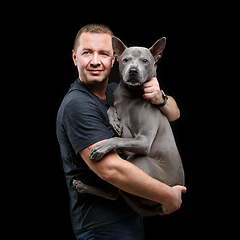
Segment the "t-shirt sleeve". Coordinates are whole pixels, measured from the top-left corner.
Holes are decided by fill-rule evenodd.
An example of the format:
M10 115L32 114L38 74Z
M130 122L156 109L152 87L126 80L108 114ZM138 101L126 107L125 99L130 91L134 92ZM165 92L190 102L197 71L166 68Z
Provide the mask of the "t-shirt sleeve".
M64 111L63 124L68 137L71 144L76 154L83 149L101 140L108 139L112 137L107 127L104 122L103 116L101 112L96 104L92 102L87 102L81 99L72 99L66 106Z

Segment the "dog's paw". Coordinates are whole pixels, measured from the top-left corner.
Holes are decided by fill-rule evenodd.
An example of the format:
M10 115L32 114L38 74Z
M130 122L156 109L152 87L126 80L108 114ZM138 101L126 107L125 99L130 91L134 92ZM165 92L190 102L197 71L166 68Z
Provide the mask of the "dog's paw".
M115 120L114 118L114 122L112 123L111 124L116 132L120 137L122 136L123 128L123 124L122 126L121 120L118 116Z
M93 147L90 151L89 158L92 160L98 161L101 160L104 155L113 149L112 147L111 149L110 142L107 140L104 141L100 143L99 143Z
M84 184L79 180L77 180L73 179L73 185L77 190L79 193L84 194L82 193L87 193L88 192L87 189L88 186Z
M123 127L121 120L118 116L115 108L114 107L110 107L107 112L109 120L109 122L112 126L118 135L120 136L122 135Z

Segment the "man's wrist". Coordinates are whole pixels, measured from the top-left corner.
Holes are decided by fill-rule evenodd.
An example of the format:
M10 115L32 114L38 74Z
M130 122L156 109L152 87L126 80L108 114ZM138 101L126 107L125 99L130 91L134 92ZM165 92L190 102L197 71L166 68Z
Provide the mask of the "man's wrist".
M168 98L166 94L165 94L163 90L161 90L164 101L162 103L155 105L159 108L160 108L166 105Z

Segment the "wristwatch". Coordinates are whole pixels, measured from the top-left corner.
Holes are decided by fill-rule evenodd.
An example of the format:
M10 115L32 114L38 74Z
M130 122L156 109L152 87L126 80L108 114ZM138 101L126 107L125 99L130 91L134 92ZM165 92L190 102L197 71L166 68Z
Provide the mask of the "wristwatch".
M161 90L162 94L163 94L164 102L158 105L155 105L159 108L165 106L165 105L167 102L168 98L166 94L165 94L163 90Z

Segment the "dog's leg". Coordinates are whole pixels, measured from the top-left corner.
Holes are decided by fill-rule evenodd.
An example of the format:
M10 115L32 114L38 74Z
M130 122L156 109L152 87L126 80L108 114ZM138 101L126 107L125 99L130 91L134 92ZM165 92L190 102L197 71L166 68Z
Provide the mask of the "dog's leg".
M148 138L144 136L141 135L134 138L122 138L116 137L102 141L102 142L95 145L90 151L90 156L89 154L90 159L97 161L101 160L104 155L114 149L120 148L127 151L144 155L148 155L151 147L152 141Z
M78 192L82 194L87 193L102 197L108 199L112 200L116 200L118 198L119 194L118 189L115 187L111 185L109 185L105 188L99 188L87 185L83 183L79 180L73 180L73 184L78 191Z
M118 117L116 109L114 107L110 107L107 112L109 120L110 123L119 136L123 135L122 134L123 128L121 121L122 120Z

